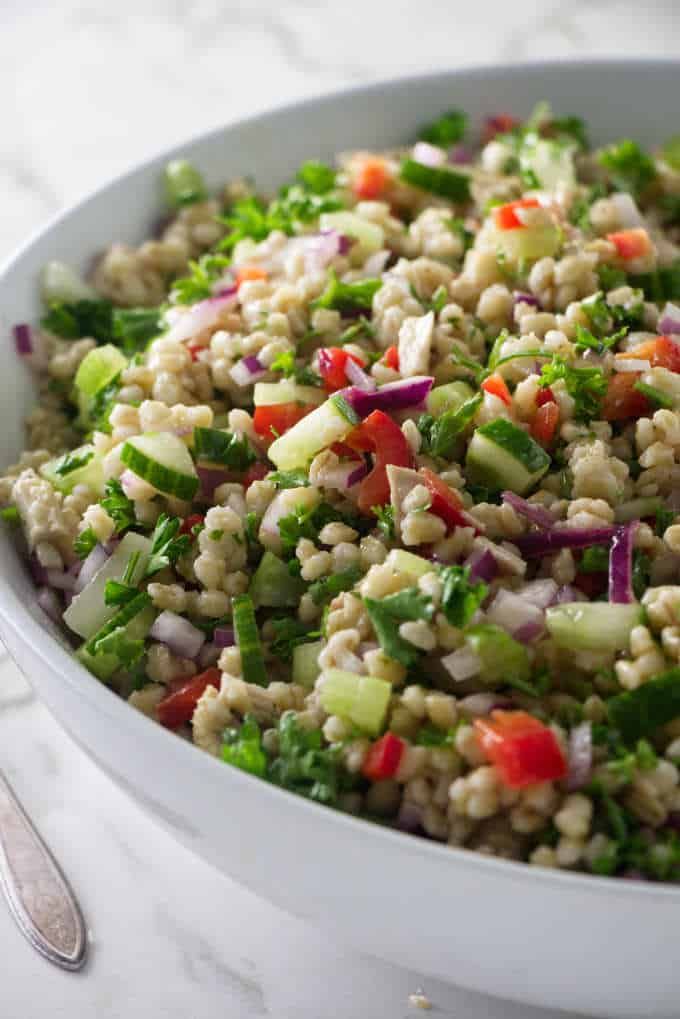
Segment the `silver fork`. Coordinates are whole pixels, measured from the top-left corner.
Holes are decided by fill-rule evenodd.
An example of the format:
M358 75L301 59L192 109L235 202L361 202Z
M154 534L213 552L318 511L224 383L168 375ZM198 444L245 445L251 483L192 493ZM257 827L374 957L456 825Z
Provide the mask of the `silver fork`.
M85 963L87 943L84 920L72 889L51 853L32 824L2 772L0 770L0 881L12 913L19 927L32 946L48 960L65 969L78 971Z

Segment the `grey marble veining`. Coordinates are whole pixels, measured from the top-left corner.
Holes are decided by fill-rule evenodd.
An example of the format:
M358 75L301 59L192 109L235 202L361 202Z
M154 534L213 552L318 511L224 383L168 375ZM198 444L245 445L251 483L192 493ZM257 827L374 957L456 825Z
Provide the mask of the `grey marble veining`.
M678 49L673 0L642 5L624 0L515 0L513 6L490 0L465 5L455 0L382 0L321 3L310 0L220 2L216 0L120 0L115 4L56 0L6 1L0 7L0 259L57 210L128 165L189 134L283 101L390 75L464 64L606 54L672 54ZM468 994L359 955L266 904L219 875L169 839L83 757L30 692L26 683L0 648L0 763L74 882L91 927L92 953L87 972L77 977L55 971L35 955L14 929L8 913L0 904L0 940L3 946L0 1015L35 1019L156 1019L196 1019L221 1015L236 1019L408 1019L416 1014L407 997L422 985L438 1019L549 1019L549 1014Z

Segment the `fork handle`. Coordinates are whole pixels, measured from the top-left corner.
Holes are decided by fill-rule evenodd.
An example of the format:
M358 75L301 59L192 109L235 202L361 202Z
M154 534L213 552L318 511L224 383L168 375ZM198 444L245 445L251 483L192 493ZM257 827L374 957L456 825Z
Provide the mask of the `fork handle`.
M4 891L12 913L21 931L36 950L50 961L68 970L81 969L86 957L86 931L83 917L72 890L54 858L24 811L3 774L0 771L0 885Z

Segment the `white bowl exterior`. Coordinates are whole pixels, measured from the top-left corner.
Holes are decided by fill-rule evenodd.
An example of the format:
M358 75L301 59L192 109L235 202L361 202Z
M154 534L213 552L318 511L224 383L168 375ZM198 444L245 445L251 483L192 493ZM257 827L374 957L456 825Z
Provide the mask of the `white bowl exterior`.
M32 584L10 540L0 537L0 630L12 654L59 721L90 756L178 838L221 869L284 908L323 926L368 952L470 988L530 1003L618 1017L676 1017L680 980L675 958L680 936L680 890L562 874L494 860L409 837L322 808L219 764L127 707L76 663L36 605ZM645 61L482 69L388 83L287 108L194 140L119 178L51 224L13 259L0 278L0 334L9 367L0 378L0 459L8 463L22 447L21 418L34 400L28 373L15 363L9 325L38 317L37 277L46 260L60 258L82 266L112 240L139 241L161 212L158 183L159 169L173 154L185 154L204 170L212 186L236 174L255 173L258 183L270 188L287 178L303 158L328 158L342 148L388 146L409 137L420 123L453 105L469 110L473 124L490 111L527 112L538 98L547 98L559 112L585 115L598 142L632 134L648 144L658 141L676 124L675 86L680 82L680 64Z

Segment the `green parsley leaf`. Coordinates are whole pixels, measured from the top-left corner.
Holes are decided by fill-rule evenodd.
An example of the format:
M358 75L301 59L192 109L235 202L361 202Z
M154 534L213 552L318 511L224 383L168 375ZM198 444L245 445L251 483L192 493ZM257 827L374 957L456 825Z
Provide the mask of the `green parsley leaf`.
M274 637L270 645L270 650L274 656L284 662L291 662L294 648L299 645L320 639L321 630L310 630L309 624L293 617L286 617L271 619L271 625L274 632Z
M94 655L106 654L113 655L119 659L121 665L129 668L138 662L143 656L145 649L145 641L140 639L131 639L127 634L125 627L118 627L111 632L102 637L95 643Z
M336 310L343 314L351 313L358 309L371 310L373 296L382 287L382 279L364 279L349 283L345 283L339 280L334 269L329 272L328 282L325 290L315 301L311 302L311 307Z
M435 747L455 747L455 743L457 727L448 729L441 729L430 723L426 723L421 726L415 738L415 744L420 746Z
M416 663L421 652L419 648L405 640L398 632L400 624L405 621L430 620L434 613L434 607L431 600L413 586L379 600L364 597L363 601L381 647L386 654L407 667Z
M611 183L616 190L629 192L638 198L657 177L657 172L654 160L635 142L629 139L625 139L608 147L599 152L598 161L607 172Z
M597 272L599 283L603 290L607 291L616 289L621 286L626 285L627 281L627 276L623 270L604 264L600 264L597 268Z
M120 481L116 479L110 479L105 485L105 497L100 500L100 504L114 522L115 528L115 533L119 533L137 524L133 501L124 494Z
M309 191L315 194L324 194L332 190L336 184L336 172L329 165L315 161L309 161L302 164L297 173L297 180Z
M577 350L582 351L590 349L601 355L616 345L618 341L627 335L628 329L624 328L608 337L599 338L595 336L589 330L577 323L574 344Z
M308 592L314 604L320 606L330 603L339 593L350 590L364 573L359 566L353 565L346 569L322 578L310 585Z
M280 372L286 377L293 377L298 385L321 386L322 380L319 375L314 372L306 365L300 365L296 364L295 353L291 350L283 352L276 357L270 366L270 370Z
M84 467L94 457L94 450L90 450L83 453L79 453L75 451L66 454L55 469L55 474L61 477L63 477L80 468Z
M271 761L268 770L268 779L278 785L316 801L332 805L336 804L340 793L347 787L350 779L343 771L339 746L324 748L322 733L318 730L304 728L297 720L295 712L287 711L281 716L278 726L278 756Z
M66 339L89 337L101 344L115 342L112 330L113 305L107 300L87 300L73 302L51 302L48 307L48 311L40 323L44 329Z
M668 527L672 525L676 515L674 511L659 506L655 513L655 532L657 536L662 537Z
M437 418L433 418L429 415L422 415L418 421L418 428L425 440L426 449L434 456L446 458L453 455L456 444L474 417L483 400L482 393L477 393L464 402L459 408L449 410Z
M228 431L214 428L196 427L194 431L194 453L196 460L219 464L237 472L244 472L257 458L244 435L241 439L235 434Z
M545 388L560 380L564 381L565 387L575 404L574 412L577 420L589 420L598 416L602 399L607 389L607 381L602 369L595 367L576 367L569 365L560 355L555 355L550 363L543 366L539 383L540 387Z
M396 536L395 521L394 514L395 516L394 506L390 503L373 506L371 510L377 519L377 527L388 541L394 540Z
M301 469L296 469L287 471L273 471L268 474L267 480L273 482L279 490L303 487L309 487L309 482L307 473Z
M175 563L178 558L189 550L191 540L189 535L177 535L182 523L179 518L172 518L163 512L158 519L152 538L152 549L144 576L149 577L165 567Z
M581 117L570 115L564 117L554 118L549 122L547 133L552 137L556 136L562 139L575 142L584 152L590 148L585 121Z
M130 586L126 583L122 583L115 580L108 580L105 585L104 600L106 605L124 605L137 595L138 592L136 588Z
M454 626L461 628L467 625L488 594L488 586L482 581L470 582L470 567L450 566L440 568L439 573L443 583L441 606L444 614L449 622Z
M320 531L327 523L339 521L354 526L358 521L337 511L328 503L323 502L312 508L300 506L295 507L291 513L281 518L278 522L279 534L281 538L284 553L289 555L294 552L298 542L302 537L313 541L317 539Z
M184 305L192 304L212 296L212 288L216 281L223 275L230 264L230 259L224 255L216 254L205 254L197 261L189 261L189 275L173 281L171 297L176 303Z
M419 139L441 147L446 148L461 140L465 133L468 120L467 114L458 110L450 110L436 120L425 125L418 132Z
M82 423L83 428L93 431L101 431L107 434L111 434L111 427L109 419L114 406L118 400L118 395L120 388L120 376L118 375L111 382L96 393L88 403L87 409L83 412Z
M74 542L74 550L76 555L83 560L87 557L97 544L98 540L94 532L91 527L87 527L77 536Z
M131 356L136 353L145 349L149 341L159 335L163 328L161 319L160 308L117 308L113 310L112 321L113 342L120 346L123 352Z
M259 777L265 777L268 763L268 758L262 746L260 726L252 715L246 714L240 727L230 727L224 731L221 752L222 760L244 771Z

